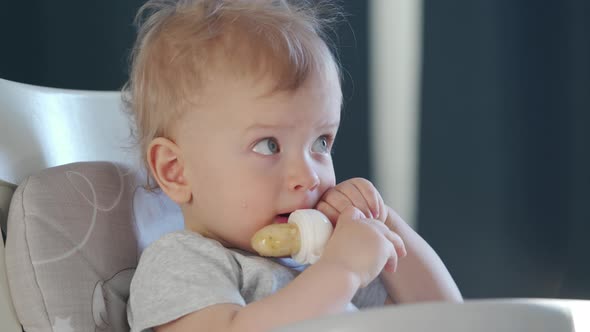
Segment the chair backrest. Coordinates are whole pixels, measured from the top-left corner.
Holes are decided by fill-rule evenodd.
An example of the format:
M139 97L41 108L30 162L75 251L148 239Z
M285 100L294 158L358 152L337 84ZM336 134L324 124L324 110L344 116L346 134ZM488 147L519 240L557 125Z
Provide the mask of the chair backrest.
M126 165L137 166L137 156L130 147L131 143L130 128L128 119L122 110L122 102L119 92L69 90L35 86L0 79L0 180L18 185L25 177L46 168L81 161L115 161Z
M110 160L132 165L136 159L124 145L129 139L129 123L121 109L120 92L104 92L69 90L36 86L0 79L0 227L4 236L6 229L6 220L8 216L8 207L15 189L26 177L49 167L80 161L95 160ZM8 287L5 267L4 240L0 252L0 331L20 331Z
M132 146L129 119L123 111L120 93L58 89L28 85L0 79L0 227L7 232L6 247L0 247L0 332L21 332L20 322L26 330L82 330L125 331L125 297L135 265L142 249L165 232L182 228L182 218L179 209L165 195L148 193L141 186L144 175L140 172L139 159ZM8 226L3 219L8 214Z

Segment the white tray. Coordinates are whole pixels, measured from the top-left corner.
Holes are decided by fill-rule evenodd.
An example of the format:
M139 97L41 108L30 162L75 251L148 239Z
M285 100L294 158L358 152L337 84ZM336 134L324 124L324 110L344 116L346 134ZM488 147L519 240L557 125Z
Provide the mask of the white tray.
M541 332L590 332L590 301L578 300L520 299L490 299L488 300L471 300L461 304L445 303L431 303L391 306L348 314L335 315L302 322L276 330L282 332L315 332L319 331L332 332L382 331L421 332L518 332L522 331Z

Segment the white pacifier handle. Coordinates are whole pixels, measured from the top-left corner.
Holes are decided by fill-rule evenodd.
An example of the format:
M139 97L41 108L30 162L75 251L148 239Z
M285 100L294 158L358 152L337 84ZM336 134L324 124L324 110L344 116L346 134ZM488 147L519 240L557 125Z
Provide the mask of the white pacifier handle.
M325 246L333 231L333 227L330 221L324 214L317 210L311 209L295 210L289 217L288 223L295 224L298 226L300 235L300 250L291 256L295 261L301 264L313 264L318 261L323 251Z

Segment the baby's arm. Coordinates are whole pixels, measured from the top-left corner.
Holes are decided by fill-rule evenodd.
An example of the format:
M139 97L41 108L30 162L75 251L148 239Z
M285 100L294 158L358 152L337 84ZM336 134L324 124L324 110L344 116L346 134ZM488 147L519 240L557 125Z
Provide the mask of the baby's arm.
M401 255L396 265L394 261L389 264L396 272L386 270L381 273L381 278L388 292L389 297L398 303L422 301L462 301L462 297L455 283L443 263L431 247L389 207L385 205L379 193L370 181L360 178L355 178L344 181L326 192L318 204L317 209L324 213L332 222L336 221L341 211L352 205L360 209L367 217L379 219L392 231L402 239L407 253L406 257Z
M367 285L379 274L388 259L396 255L396 246L400 246L399 239L383 223L373 220L362 219L362 213L352 206L343 211L319 261L305 270L288 285L274 294L243 307L233 304L218 304L186 315L174 321L157 327L156 331L252 331L261 332L299 321L327 314L342 312L359 288Z
M407 256L399 260L397 272L391 273L385 271L381 274L381 278L391 298L398 303L424 301L445 301L462 302L462 297L456 284L445 266L439 257L423 238L418 235L410 226L405 223L393 209L387 206L388 214L385 224L404 240Z

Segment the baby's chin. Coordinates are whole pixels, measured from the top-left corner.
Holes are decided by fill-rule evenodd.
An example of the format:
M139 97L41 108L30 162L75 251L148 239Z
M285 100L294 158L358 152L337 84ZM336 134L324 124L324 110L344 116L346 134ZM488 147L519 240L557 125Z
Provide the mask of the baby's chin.
M225 248L233 250L238 250L246 252L254 255L258 255L258 254L251 246L251 245L246 246L240 245L231 245L227 244L229 245L224 245Z
M255 250L252 248L250 238L249 236L246 243L242 243L242 241L231 241L226 239L226 240L221 239L216 241L221 243L225 248L235 250L239 250L254 254L257 254Z
M233 241L228 240L223 237L208 231L200 231L199 234L206 238L219 242L223 247L233 249L241 249L239 244L236 243L232 243Z

